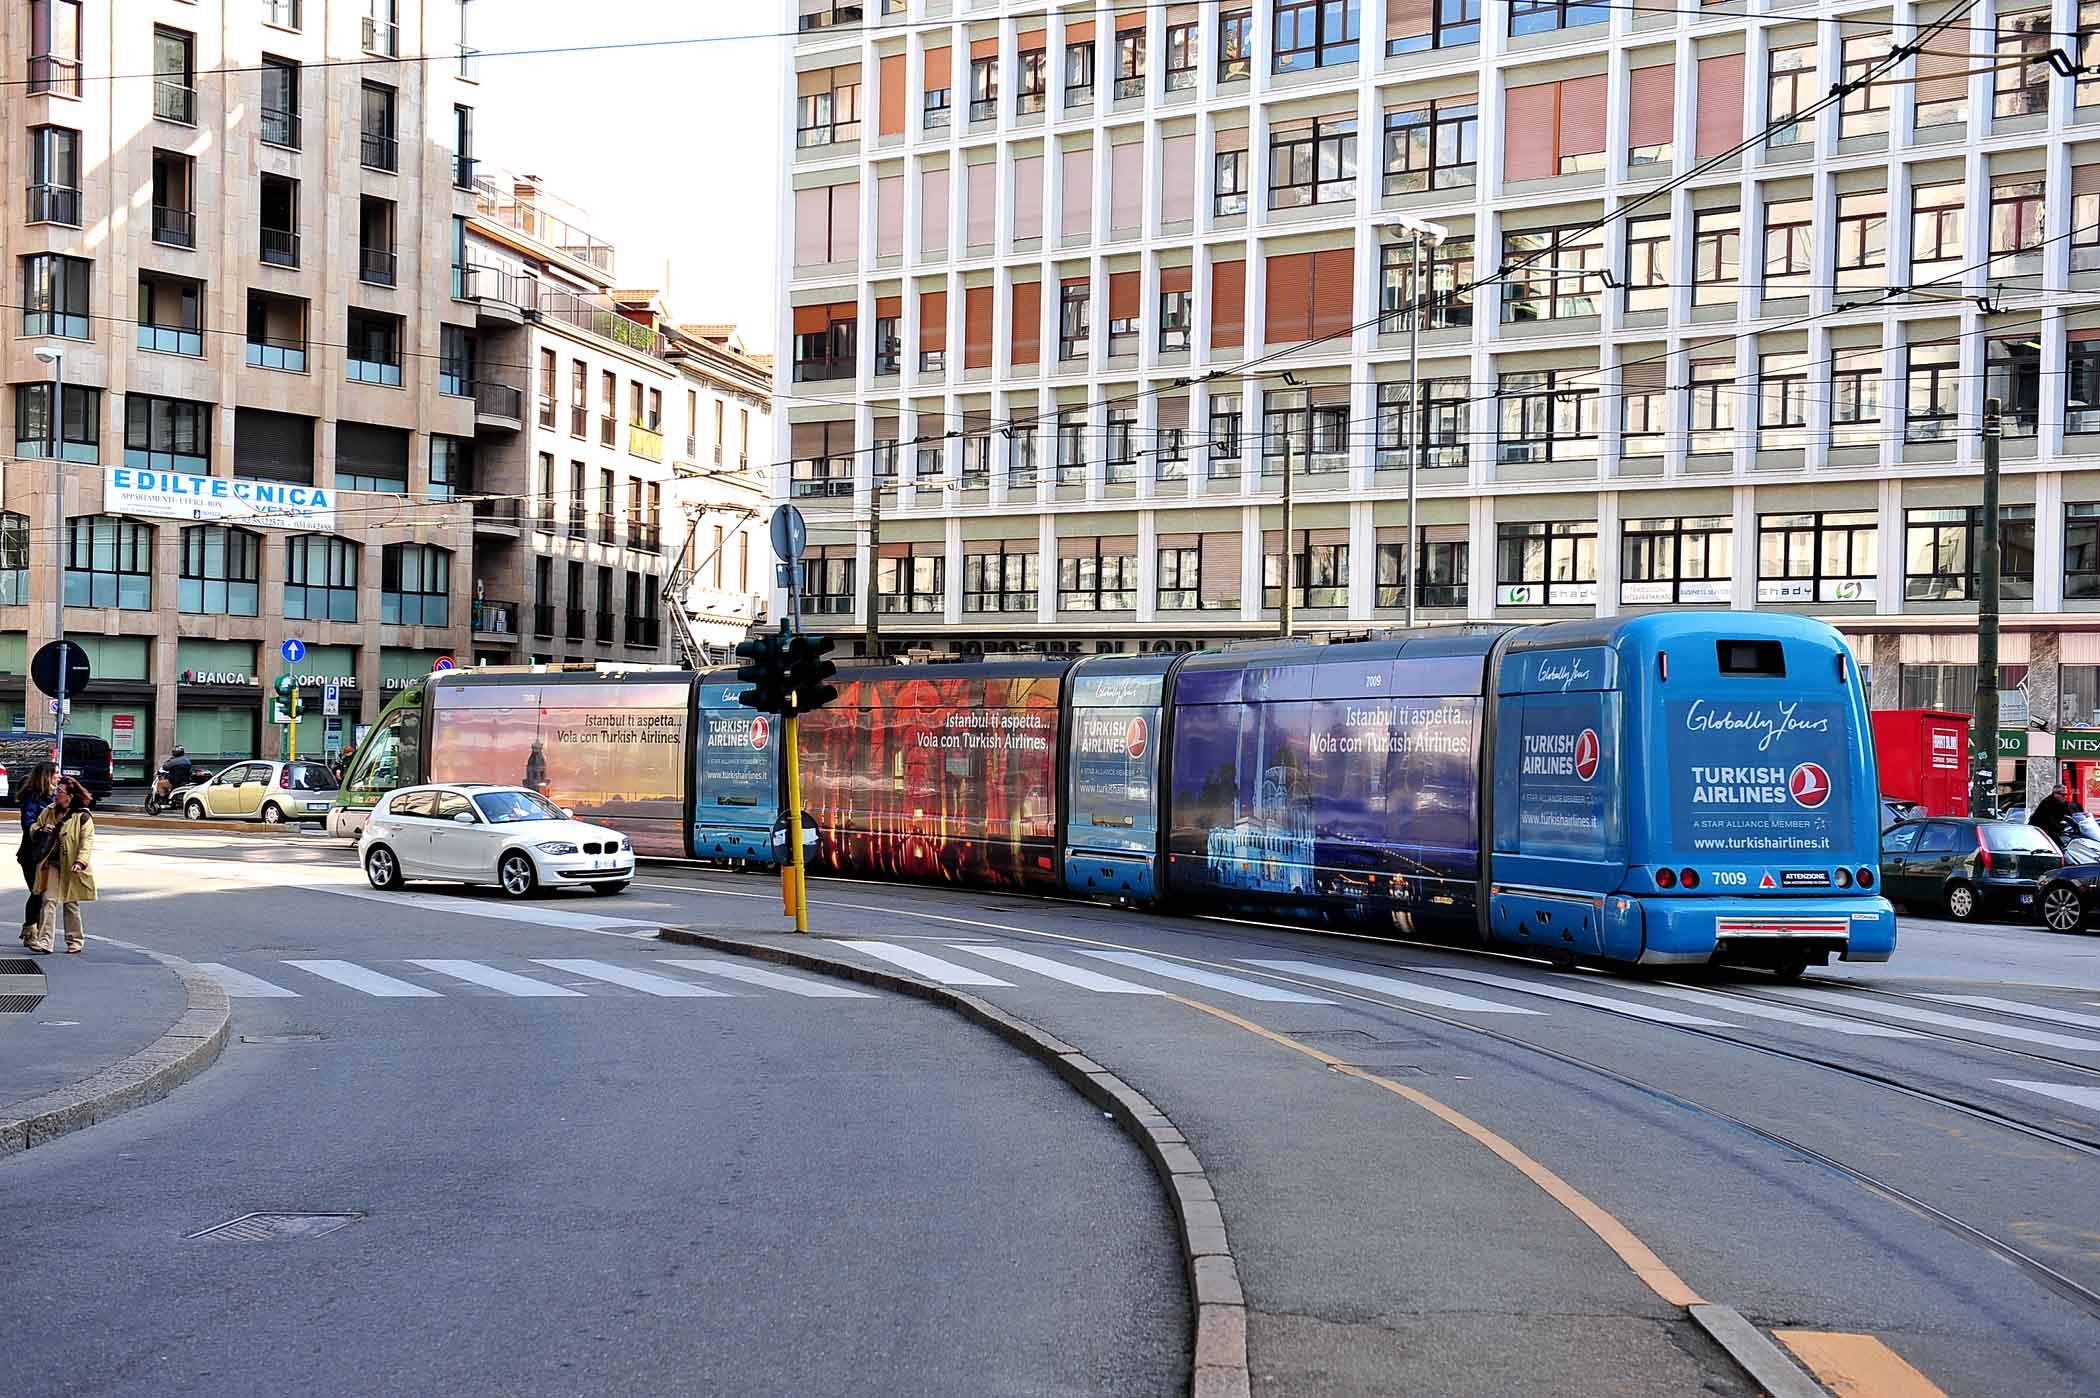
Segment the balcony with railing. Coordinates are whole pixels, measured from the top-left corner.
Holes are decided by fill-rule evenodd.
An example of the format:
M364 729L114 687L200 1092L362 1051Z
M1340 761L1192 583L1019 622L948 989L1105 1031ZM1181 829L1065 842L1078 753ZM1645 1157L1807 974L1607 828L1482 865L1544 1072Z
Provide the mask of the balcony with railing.
M523 425L524 392L517 387L493 381L481 381L474 385L477 426L512 431L520 430Z
M598 645L613 645L617 639L617 621L614 613L607 611L600 611L595 614L595 632Z
M81 192L78 188L52 184L39 184L28 186L26 220L30 223L51 223L72 226L80 226Z
M194 248L196 244L196 213L190 209L155 205L152 209L152 240L162 245L185 248Z
M525 319L537 315L539 306L539 279L522 275L498 266L478 263L469 263L456 268L459 297L477 303L479 322L511 326L522 324Z
M638 521L629 521L627 529L627 549L651 553L661 553L661 533L659 525Z
M522 200L488 177L474 179L476 214L528 236L546 248L608 274L613 271L614 247L570 221L556 215L537 199Z
M658 617L625 617L625 644L630 647L654 649L661 645L661 623Z
M153 86L154 118L187 125L194 125L196 88L180 78L155 78Z
M850 455L827 458L813 458L792 462L790 490L791 499L808 499L848 497L853 493L855 459Z
M368 15L362 19L362 46L365 52L387 57L399 57L399 24Z
M261 110L259 120L259 136L263 143L296 150L302 147L302 130L300 117L293 112L265 107Z
M552 603L535 603L533 610L533 633L537 636L551 638L555 633L555 609Z
M361 165L365 168L385 172L398 172L399 144L397 137L378 133L365 132L360 134L360 151Z
M661 433L638 422L629 422L627 451L632 455L660 464L663 459L663 441Z
M515 536L524 526L524 512L522 502L514 498L480 498L472 501L472 515L476 530ZM551 521L551 507L543 503L547 520Z
M303 374L307 369L307 347L305 341L287 341L250 338L246 343L246 361L250 366Z
M513 637L517 636L517 604L513 602L478 599L472 603L472 631L476 636Z
M860 24L863 17L863 5L850 3L839 3L802 13L799 17L798 29L804 32L839 26Z
M369 284L390 287L397 284L398 255L390 250L373 247L359 247L359 276L361 281Z
M559 288L543 285L539 288L538 309L540 318L558 320L639 353L655 355L659 351L660 337L654 329L624 315L608 306Z
M193 357L202 357L203 351L201 328L158 325L139 323L137 327L137 347L143 351L172 354Z
M265 264L296 269L300 264L300 236L292 230L263 227L260 231L260 258Z
M476 186L476 170L479 162L473 155L464 153L456 153L453 157L453 187L462 190L473 190Z
M77 99L82 95L81 75L82 69L80 62L50 54L37 54L30 57L27 90L30 95L45 94Z
M566 640L579 641L587 640L586 608L572 606L565 608L565 621L564 634Z

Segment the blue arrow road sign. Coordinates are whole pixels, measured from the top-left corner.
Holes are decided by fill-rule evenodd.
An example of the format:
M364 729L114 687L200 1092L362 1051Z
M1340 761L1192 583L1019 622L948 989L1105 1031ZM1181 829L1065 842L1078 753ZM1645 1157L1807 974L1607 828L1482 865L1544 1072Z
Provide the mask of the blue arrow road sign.
M295 664L303 659L306 649L302 641L296 638L287 638L281 648L281 653L286 662Z

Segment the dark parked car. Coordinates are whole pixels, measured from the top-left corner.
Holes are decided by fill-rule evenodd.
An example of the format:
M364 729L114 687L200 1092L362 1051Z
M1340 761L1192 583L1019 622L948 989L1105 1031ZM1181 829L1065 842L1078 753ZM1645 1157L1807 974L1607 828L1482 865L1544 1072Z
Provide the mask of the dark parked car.
M112 753L108 742L99 736L68 733L65 740L63 773L77 777L97 803L106 801L114 782ZM11 732L0 735L0 762L10 774L8 801L18 804L20 787L37 763L48 760L53 739L52 733Z
M2043 925L2053 932L2070 934L2084 931L2092 920L2096 909L2100 909L2100 862L2071 863L2044 876L2038 884L2037 904Z
M1880 799L1880 828L1884 833L1895 826L1911 819L1915 816L1918 809L1916 803L1884 797Z
M2015 821L1937 818L1900 824L1882 835L1882 890L1895 903L1939 909L1956 920L1968 921L1987 911L2034 911L2040 879L2064 864L2058 846L2041 830Z

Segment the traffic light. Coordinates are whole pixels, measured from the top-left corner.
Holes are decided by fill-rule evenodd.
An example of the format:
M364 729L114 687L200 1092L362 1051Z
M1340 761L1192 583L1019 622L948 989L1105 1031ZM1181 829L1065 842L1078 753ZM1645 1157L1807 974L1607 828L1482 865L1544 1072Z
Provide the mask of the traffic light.
M288 672L278 676L274 683L275 693L281 698L289 700L295 691L294 677Z
M736 670L736 679L750 687L737 694L739 704L764 712L784 713L788 703L781 638L771 634L762 634L737 644L735 653L744 663Z
M836 665L825 657L834 647L835 643L832 637L797 633L787 638L785 654L785 679L796 713L813 712L837 698L837 689L827 682L836 674Z

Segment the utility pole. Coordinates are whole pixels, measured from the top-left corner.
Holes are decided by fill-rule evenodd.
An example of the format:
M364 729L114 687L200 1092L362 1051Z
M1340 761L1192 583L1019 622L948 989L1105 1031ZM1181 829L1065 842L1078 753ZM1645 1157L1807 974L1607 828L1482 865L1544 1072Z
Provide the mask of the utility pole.
M873 477L869 496L868 533L868 564L865 580L865 651L870 660L881 658L878 580L880 556L882 479L879 473Z
M1418 472L1426 442L1427 421L1422 409L1419 361L1419 327L1426 296L1422 273L1422 231L1416 228L1412 241L1410 276L1411 305L1409 316L1409 381L1410 439L1407 445L1407 543L1403 552L1403 566L1405 570L1405 624L1410 631L1416 626L1417 598L1416 578L1421 534L1418 523Z
M1988 818L1996 815L1999 708L2000 547L1999 529L2000 455L2002 428L2000 399L1992 397L1985 399L1983 427L1983 474L1978 556L1979 598L1979 632L1973 712L1974 775L1972 781L1972 815Z
M52 393L49 416L49 456L52 472L52 642L59 643L58 656L59 695L56 700L51 760L62 775L63 771L63 745L70 703L67 697L69 652L64 645L64 596L66 549L63 494L64 472L62 422L63 414L64 350L54 346L38 346L31 352L37 360L50 364L53 372Z
M1282 535L1280 636L1287 640L1292 636L1293 616L1294 549L1293 542L1294 526L1292 486L1293 468L1291 432L1285 430L1282 475Z

